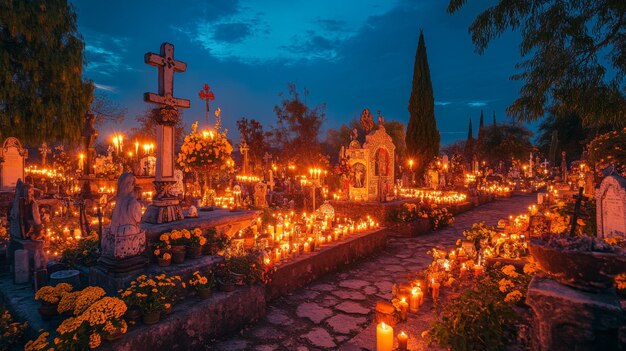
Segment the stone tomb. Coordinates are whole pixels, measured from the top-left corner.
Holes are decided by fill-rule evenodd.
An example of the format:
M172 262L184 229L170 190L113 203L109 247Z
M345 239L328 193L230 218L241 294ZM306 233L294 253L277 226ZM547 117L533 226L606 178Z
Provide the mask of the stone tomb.
M7 190L14 189L18 179L24 179L24 166L25 160L28 156L28 151L24 149L18 139L13 137L10 137L5 140L1 149L0 150L0 190Z
M395 159L395 146L391 138L386 132L384 126L380 126L375 131L366 136L366 141L361 147L355 139L346 151L351 169L351 177L349 191L350 200L365 201L386 201L388 196L393 194Z
M599 188L596 192L597 235L599 238L622 237L626 237L626 179L618 175L615 174L605 177L601 183Z

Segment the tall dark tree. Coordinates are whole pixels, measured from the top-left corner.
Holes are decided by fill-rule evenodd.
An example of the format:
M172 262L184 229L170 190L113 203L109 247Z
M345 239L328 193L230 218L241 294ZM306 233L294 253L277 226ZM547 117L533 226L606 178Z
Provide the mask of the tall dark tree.
M277 116L277 123L273 133L275 142L280 148L282 152L282 160L291 161L299 165L316 165L319 159L320 149L319 135L322 124L325 119L325 105L320 105L313 108L309 107L305 102L308 91L304 91L305 100L302 99L296 88L295 84L291 83L288 85L289 91L289 97L281 95L282 99L281 104L274 107L274 110Z
M482 140L477 142L475 147L476 153L480 155L480 161L485 161L493 167L497 166L500 160L504 160L505 164L510 164L511 159L520 160L526 160L530 152L534 150L531 140L532 134L529 130L520 124L516 123L502 124L495 128L491 126L484 127L484 135Z
M262 124L258 121L254 119L249 120L245 117L243 117L236 122L242 141L245 140L249 147L249 159L255 169L262 167L263 157L268 149L268 145L266 139L266 133L264 133Z
M84 44L77 30L75 10L64 0L42 0L22 1L0 0L0 137L14 136L29 144L38 144L44 141L64 141L74 145L80 140L80 136L93 94L93 84L89 81L84 81L82 77Z
M466 141L464 145L464 152L466 159L471 160L472 157L474 152L474 139L473 135L472 122L471 117L469 120L468 133Z
M518 31L522 36L520 47L522 56L527 58L517 66L522 71L513 78L524 82L519 96L507 110L508 114L520 120L536 120L544 115L548 109L558 113L573 112L580 116L586 126L612 123L618 126L626 126L626 8L624 1L612 0L581 1L575 0L532 0L520 1L500 0L476 17L469 29L478 53L483 53L491 41L509 30ZM462 8L468 0L449 0L448 12L453 13Z
M493 113L493 126L497 126L496 117L495 110Z
M479 142L481 140L483 136L484 122L484 117L483 110L481 110L480 118L479 123L478 138Z
M439 154L440 136L434 113L434 97L423 32L421 30L420 33L415 60L412 87L408 108L410 115L406 136L407 155L415 160L417 174L421 174L427 165L433 158Z

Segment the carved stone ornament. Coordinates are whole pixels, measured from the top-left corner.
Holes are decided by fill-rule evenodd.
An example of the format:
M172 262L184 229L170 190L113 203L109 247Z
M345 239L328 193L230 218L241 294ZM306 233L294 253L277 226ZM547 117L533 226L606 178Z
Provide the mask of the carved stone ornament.
M172 104L174 104L173 98L170 96L166 99L166 103L170 102L172 105L166 105L160 108L157 114L155 114L155 120L158 124L165 125L169 125L173 126L178 122L179 118L179 112L177 108Z

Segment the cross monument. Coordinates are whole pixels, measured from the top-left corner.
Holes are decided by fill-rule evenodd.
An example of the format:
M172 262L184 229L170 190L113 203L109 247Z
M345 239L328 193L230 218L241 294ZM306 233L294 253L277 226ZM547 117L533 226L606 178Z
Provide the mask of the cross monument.
M174 59L174 46L169 43L163 43L160 48L160 54L146 53L144 57L145 63L158 68L158 94L152 93L144 93L144 102L153 103L159 105L159 112L153 115L157 124L156 173L154 182L156 193L153 202L146 211L142 220L148 223L164 223L179 220L184 218L179 201L170 191L176 180L174 176L174 145L175 139L174 128L179 119L179 113L178 108L190 108L190 100L173 97L173 80L175 72L184 72L186 68L186 63Z

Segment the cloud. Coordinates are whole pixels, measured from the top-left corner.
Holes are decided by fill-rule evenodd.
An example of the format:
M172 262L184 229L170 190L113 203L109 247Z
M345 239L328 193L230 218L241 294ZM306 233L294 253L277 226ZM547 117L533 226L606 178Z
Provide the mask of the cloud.
M435 101L435 106L447 106L451 104L451 102L447 101Z
M240 2L237 11L216 19L200 19L189 28L177 29L180 33L190 32L190 39L199 44L221 61L234 60L248 64L259 64L271 62L283 62L290 63L314 60L335 61L338 56L342 45L359 34L372 16L380 16L395 8L397 1L388 1L381 5L378 0L343 0L297 1L297 11L287 11L284 4L279 2L259 2L248 0Z
M117 92L117 87L112 86L103 84L99 84L95 82L94 83L94 87L97 89L99 89L115 93Z
M121 71L130 71L134 69L124 62L124 56L130 43L130 39L123 37L113 37L93 32L85 29L83 32L85 44L84 52L86 61L85 72L92 77L103 76L110 77L115 75Z
M482 107L487 105L487 102L485 101L471 101L467 103L468 106L473 107Z
M223 23L215 26L213 30L213 39L218 41L232 43L236 43L240 42L251 34L252 25L248 23Z

